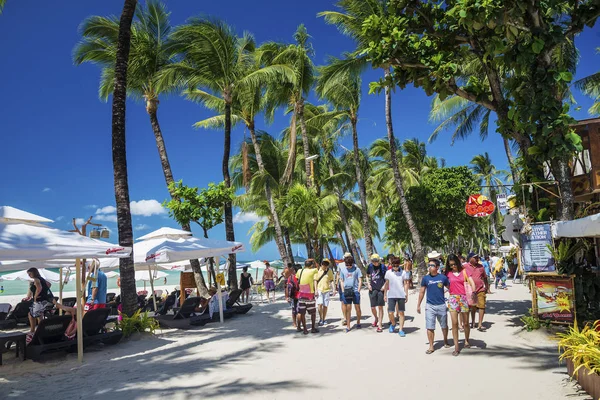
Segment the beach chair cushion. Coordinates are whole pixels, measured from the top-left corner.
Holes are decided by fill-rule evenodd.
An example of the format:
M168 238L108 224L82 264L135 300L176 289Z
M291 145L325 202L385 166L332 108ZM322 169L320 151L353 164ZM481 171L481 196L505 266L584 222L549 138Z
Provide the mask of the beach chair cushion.
M65 332L68 326L71 321L72 317L68 315L64 315L62 316L55 316L47 319L43 319L37 327L32 339L28 346L44 345L57 343L65 341Z
M12 319L20 323L28 323L28 317L29 311L32 301L20 301L6 318L7 319Z
M110 313L110 309L106 308L101 309L97 309L89 311L84 315L82 322L83 336L93 336L98 334L103 333L105 324Z
M229 294L229 298L226 303L226 308L231 308L237 303L238 303L240 297L243 292L241 289L233 289Z

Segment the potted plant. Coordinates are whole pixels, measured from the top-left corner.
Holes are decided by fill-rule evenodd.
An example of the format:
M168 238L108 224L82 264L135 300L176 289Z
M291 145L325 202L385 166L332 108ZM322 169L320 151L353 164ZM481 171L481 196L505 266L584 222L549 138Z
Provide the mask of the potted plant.
M583 389L596 400L600 398L600 321L597 321L593 324L587 324L581 331L576 324L565 333L558 334L560 339L559 343L560 361L565 360L567 365L567 370L570 376L576 379Z

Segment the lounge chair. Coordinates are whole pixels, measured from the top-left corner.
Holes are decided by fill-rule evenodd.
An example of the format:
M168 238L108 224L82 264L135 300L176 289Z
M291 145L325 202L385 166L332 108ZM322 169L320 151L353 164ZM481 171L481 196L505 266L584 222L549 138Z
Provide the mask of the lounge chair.
M110 292L112 293L107 293L106 298L106 303L110 303L111 302L115 299L116 295L116 293L114 293Z
M13 307L7 303L0 303L0 330L6 330L13 329L18 325L15 319L10 318L10 311Z
M11 308L12 310L12 305L8 303L0 303L0 321L6 320L6 318L10 312Z
M48 352L61 350L65 351L70 349L76 345L76 341L70 341L66 339L65 332L72 319L71 315L64 315L62 316L55 316L47 319L43 319L37 327L35 332L31 341L26 347L26 357L33 360L39 360L42 354Z
M105 326L111 310L105 307L104 309L99 309L88 311L84 316L82 322L83 337L84 341L84 346L91 344L100 342L106 344L115 344L119 342L123 335L121 331L106 332Z
M16 305L14 309L8 314L4 320L0 320L0 330L4 330L11 329L15 328L18 324L29 324L28 313L29 315L29 309L33 301L22 301Z
M62 305L69 307L74 307L77 301L76 297L66 297L68 298L63 298L62 303Z
M189 297L184 301L183 305L179 308L173 308L174 315L155 315L155 317L159 322L163 326L169 328L184 329L189 328L189 320L191 315L200 304L200 297Z
M252 308L252 304L239 305L239 299L243 291L239 289L235 289L230 292L228 300L224 303L223 317L227 319L239 314L245 314ZM211 318L207 309L202 315L195 316L190 318L190 325L199 326L203 326L208 323L220 321L220 313L215 312Z

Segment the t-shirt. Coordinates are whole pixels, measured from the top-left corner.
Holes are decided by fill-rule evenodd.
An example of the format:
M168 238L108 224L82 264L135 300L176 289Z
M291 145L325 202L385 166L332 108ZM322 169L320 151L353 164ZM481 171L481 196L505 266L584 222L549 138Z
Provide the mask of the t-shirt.
M474 266L469 263L466 266L467 273L472 277L475 285L474 293L486 292L485 280L487 276L484 268L481 264L477 264L477 266Z
M384 286L385 282L386 267L382 264L376 267L370 263L367 269L367 273L369 277L371 288L374 290L382 290L383 286Z
M302 285L310 285L310 292L314 294L314 285L313 283L318 270L317 268L303 268L298 271L296 275L299 280L299 286L301 291Z
M392 270L388 270L385 275L385 280L389 281L389 285L387 295L388 298L406 298L406 294L404 288L404 280L409 280L408 273L405 271L400 270L396 272Z
M449 280L449 291L450 295L467 295L464 287L465 277L465 272L468 278L470 273L464 268L457 276L451 271L448 273L447 277Z
M426 287L426 295L428 304L437 305L441 305L445 303L444 294L444 287L448 287L450 283L448 279L445 275L439 274L432 276L429 274L424 276L421 283L421 287Z
M486 260L485 260L480 263L482 264L487 275L490 275L490 265L488 261Z
M106 304L107 290L107 278L105 274L100 270L96 272L97 277L96 282L91 281L93 280L88 281L87 289L88 295L87 302L92 304L92 298L93 294L92 292L92 288L97 288L97 294L93 304ZM91 273L90 277L92 278L95 276Z
M345 265L340 268L340 279L342 282L344 289L348 288L352 288L356 291L358 291L359 281L362 277L361 271L354 265L349 268Z
M324 271L320 270L318 272L315 278L315 279L319 281L318 284L318 291L323 293L325 292L329 292L331 288L331 284L334 280L334 276L333 272L331 268L328 268L326 276Z

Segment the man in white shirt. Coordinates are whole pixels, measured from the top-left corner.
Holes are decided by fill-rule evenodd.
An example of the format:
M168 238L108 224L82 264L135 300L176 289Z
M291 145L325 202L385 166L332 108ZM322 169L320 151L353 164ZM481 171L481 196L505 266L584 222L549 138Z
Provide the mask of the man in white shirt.
M408 300L409 281L406 272L401 269L401 260L397 257L392 258L392 269L387 271L385 277L386 282L383 289L384 293L384 299L388 304L388 314L390 322L389 332L394 334L396 329L395 316L396 306L398 306L399 316L399 322L398 333L400 337L405 337L405 333L403 330L405 319L405 305Z

